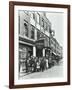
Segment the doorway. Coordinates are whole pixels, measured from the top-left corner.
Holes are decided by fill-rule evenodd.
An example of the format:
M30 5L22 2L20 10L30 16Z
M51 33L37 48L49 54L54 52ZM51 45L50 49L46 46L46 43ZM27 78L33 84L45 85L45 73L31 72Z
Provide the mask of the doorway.
M42 49L40 49L36 48L36 56L38 57L42 57L43 56Z

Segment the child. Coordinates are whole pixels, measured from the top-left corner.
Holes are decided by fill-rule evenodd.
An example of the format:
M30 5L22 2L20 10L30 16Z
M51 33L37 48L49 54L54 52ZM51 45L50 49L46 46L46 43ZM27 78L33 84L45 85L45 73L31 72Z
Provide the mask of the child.
M37 63L37 71L38 73L40 69L40 65L38 61Z

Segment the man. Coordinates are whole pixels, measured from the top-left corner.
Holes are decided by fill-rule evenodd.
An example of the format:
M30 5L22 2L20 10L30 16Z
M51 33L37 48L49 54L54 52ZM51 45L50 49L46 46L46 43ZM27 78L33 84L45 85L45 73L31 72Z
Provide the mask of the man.
M28 59L27 57L25 63L26 69L26 73L28 73Z
M45 57L43 57L41 61L40 66L42 73L45 69L46 65Z
M48 65L49 63L49 68L51 68L52 64L52 60L50 56L49 60Z

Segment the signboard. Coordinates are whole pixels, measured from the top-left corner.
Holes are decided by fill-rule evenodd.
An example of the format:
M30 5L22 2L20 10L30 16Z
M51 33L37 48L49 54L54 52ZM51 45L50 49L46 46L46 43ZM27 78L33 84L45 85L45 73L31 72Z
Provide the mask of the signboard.
M42 49L44 46L44 40L39 40L37 41L36 42L36 46L38 49Z
M44 47L49 47L49 38L46 38L44 41Z
M37 48L42 49L44 47L49 47L49 38L40 38L37 42L36 40L36 44Z

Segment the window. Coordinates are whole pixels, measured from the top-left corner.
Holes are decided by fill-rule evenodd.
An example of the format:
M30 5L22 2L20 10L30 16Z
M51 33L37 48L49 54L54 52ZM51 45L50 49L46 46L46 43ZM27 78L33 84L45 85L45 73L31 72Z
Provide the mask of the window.
M45 30L49 29L48 28L48 26L46 22L45 21L44 28L45 26Z
M35 14L33 12L33 18L35 21Z
M51 28L52 27L48 26L49 33L51 34L52 33Z
M40 16L37 12L37 23L41 24L40 23Z
M42 27L44 27L44 19L42 17Z
M37 31L37 39L40 39L40 31Z
M32 13L31 11L31 18L35 20L35 13Z
M35 29L34 26L31 25L31 39L34 39L34 35L35 37L34 33Z
M44 34L42 33L40 33L40 38L43 38L44 36Z
M37 39L44 38L45 36L43 33L38 30L37 31Z
M25 36L29 37L28 36L28 24L26 23L24 23L25 31Z

